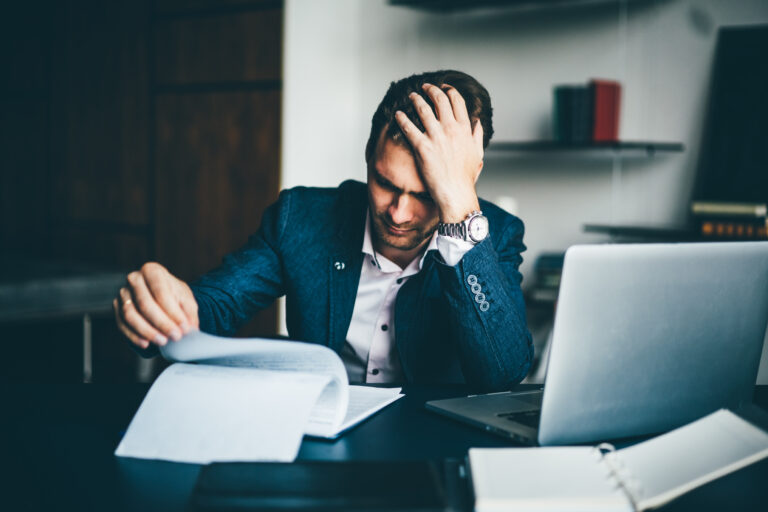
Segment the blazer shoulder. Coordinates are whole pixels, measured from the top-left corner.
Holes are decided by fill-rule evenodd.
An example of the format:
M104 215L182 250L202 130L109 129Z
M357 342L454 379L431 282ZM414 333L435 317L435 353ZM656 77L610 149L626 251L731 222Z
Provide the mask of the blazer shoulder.
M367 204L366 186L362 183L350 180L334 188L298 186L281 191L276 207L279 212L281 231L286 236L285 241L295 245L314 243L326 244L328 239L340 232L358 232L361 225L364 229L364 215Z
M290 203L292 209L297 213L316 218L324 213L332 213L342 206L347 203L359 203L360 198L365 198L365 184L352 180L348 180L335 187L316 187L298 186L282 190L278 202Z
M480 206L483 213L489 220L489 228L495 239L503 238L522 238L525 228L523 221L518 217L510 213L489 201L480 198Z

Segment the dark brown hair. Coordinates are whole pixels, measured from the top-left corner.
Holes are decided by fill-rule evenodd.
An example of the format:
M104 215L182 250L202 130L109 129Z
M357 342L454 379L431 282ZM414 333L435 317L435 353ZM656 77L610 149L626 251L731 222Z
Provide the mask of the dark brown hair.
M365 152L366 161L370 162L374 155L382 130L387 130L386 136L394 142L407 145L408 143L394 117L397 110L403 111L419 129L424 131L423 125L408 95L412 92L418 92L434 108L428 95L422 89L423 83L429 83L439 87L446 84L455 88L464 98L472 125L479 121L483 129L483 148L487 147L493 133L491 100L487 90L473 77L463 72L452 70L442 70L419 74L415 74L392 83L373 116L370 133Z

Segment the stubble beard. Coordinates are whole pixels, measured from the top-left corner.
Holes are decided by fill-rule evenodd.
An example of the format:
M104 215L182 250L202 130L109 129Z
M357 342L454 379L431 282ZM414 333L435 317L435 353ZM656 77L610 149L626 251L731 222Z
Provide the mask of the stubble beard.
M395 226L388 222L384 214L376 214L372 219L372 223L375 235L379 242L386 246L404 251L409 251L414 250L421 246L428 239L432 237L437 225L437 220L421 229L413 226ZM388 230L386 226L392 226L399 229L414 229L405 235L400 236L391 234Z

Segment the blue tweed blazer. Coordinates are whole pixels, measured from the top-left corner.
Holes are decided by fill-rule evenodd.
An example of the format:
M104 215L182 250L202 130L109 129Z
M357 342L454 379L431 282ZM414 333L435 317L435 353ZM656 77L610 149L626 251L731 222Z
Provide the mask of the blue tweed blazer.
M363 260L362 246L367 204L367 186L360 182L346 181L337 188L315 188L299 187L282 191L278 200L265 211L259 231L251 236L244 247L225 257L223 264L191 285L198 304L201 330L216 334L230 334L277 298L285 295L289 338L326 345L340 354L351 321ZM531 337L527 329L519 268L525 248L522 241L524 227L520 219L481 199L481 209L490 221L490 236L470 250L455 267L447 266L436 249L426 256L422 270L403 285L396 298L394 324L396 344L406 381L416 383L466 383L473 389L486 392L508 389L527 375L533 356Z

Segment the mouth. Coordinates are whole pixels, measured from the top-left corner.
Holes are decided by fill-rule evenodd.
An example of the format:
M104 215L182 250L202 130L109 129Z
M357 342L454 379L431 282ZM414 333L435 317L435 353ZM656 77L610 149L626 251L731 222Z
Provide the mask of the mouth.
M412 229L405 229L397 228L385 221L383 221L383 223L387 229L389 233L394 235L401 236L408 234L410 232L415 231Z

